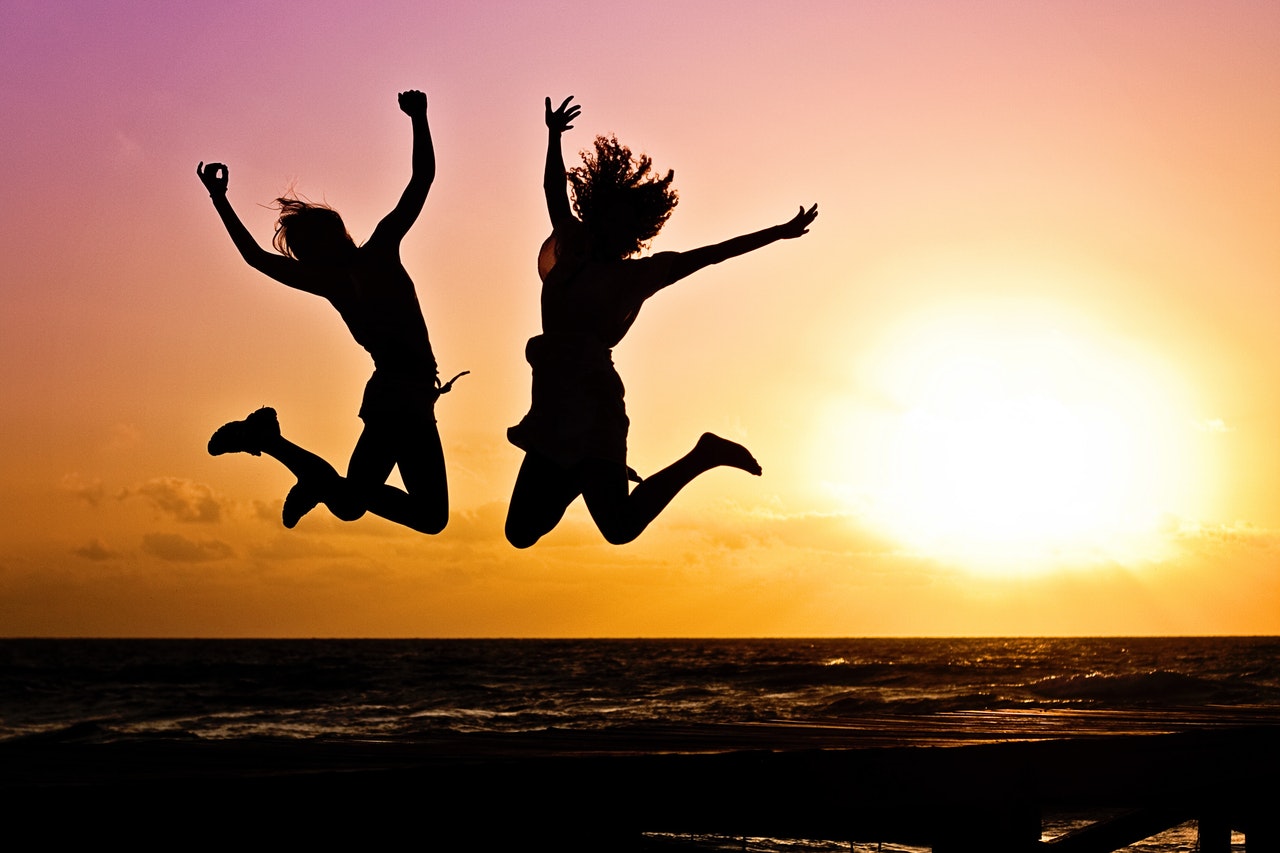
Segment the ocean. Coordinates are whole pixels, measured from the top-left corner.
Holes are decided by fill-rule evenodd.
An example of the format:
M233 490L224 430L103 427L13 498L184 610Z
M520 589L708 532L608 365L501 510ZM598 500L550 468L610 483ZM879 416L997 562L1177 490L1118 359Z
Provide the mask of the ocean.
M357 739L397 742L479 732L603 731L649 725L693 725L779 721L825 723L952 712L1055 710L1172 712L1280 721L1280 638L1050 638L928 639L288 640L0 639L0 742L34 738L83 742L191 740L228 741L273 738L308 740ZM846 843L768 839L680 839L712 850L860 850ZM1194 825L1173 830L1128 849L1155 852L1195 849ZM864 849L912 850L888 845Z

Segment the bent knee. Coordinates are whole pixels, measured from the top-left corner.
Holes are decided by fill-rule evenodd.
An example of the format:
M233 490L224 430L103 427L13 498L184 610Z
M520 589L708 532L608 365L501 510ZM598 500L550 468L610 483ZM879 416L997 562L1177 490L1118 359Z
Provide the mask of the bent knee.
M441 516L434 516L416 521L410 525L411 528L420 533L428 535L436 535L440 533L447 527L448 521L448 514Z
M633 541L639 536L643 529L632 526L614 526L610 527L600 527L600 531L604 539L611 545L624 545Z
M531 547L539 541L540 537L531 535L508 532L506 536L508 542L517 549L523 550Z
M543 534L528 528L508 523L505 528L505 536L510 545L518 549L526 549L537 543Z
M352 502L333 500L335 501L327 501L325 504L335 518L345 522L355 521L363 517L367 511L363 505Z

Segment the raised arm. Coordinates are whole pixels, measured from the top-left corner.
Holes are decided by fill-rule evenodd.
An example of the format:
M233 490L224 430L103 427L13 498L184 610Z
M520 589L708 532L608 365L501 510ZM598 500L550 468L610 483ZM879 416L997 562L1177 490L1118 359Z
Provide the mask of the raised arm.
M667 284L673 283L705 267L756 250L781 239L793 239L808 233L808 228L817 216L817 204L806 210L801 206L798 213L786 223L730 239L723 242L680 253L672 260L671 276Z
M284 284L306 290L311 290L302 282L298 261L265 250L253 238L227 200L229 173L228 167L220 163L210 163L207 167L201 161L197 167L196 173L209 193L215 209L242 258L253 268Z
M413 137L411 177L395 208L380 221L369 242L389 240L398 244L416 220L424 205L435 176L436 168L435 154L427 117L427 99L425 94L417 90L409 90L398 95L399 108L411 118Z
M544 175L544 191L550 221L554 228L573 218L566 188L566 171L561 146L561 135L572 127L571 122L579 115L581 108L577 105L570 105L573 96L569 96L553 111L549 96L545 101L545 120L548 131L548 142Z

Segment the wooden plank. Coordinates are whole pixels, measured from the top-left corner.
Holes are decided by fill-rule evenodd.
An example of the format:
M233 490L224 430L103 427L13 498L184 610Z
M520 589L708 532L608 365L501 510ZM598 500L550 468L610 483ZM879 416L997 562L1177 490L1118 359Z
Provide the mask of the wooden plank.
M1192 817L1183 809L1157 808L1147 808L1129 811L1097 822L1044 843L1042 847L1049 853L1109 853L1187 822ZM1209 853L1202 849L1200 853Z

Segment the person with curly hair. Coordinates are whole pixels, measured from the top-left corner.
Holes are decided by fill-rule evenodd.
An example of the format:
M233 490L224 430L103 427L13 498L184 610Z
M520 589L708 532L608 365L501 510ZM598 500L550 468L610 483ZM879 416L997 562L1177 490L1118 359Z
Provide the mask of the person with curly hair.
M321 502L340 520L354 520L369 512L423 533L438 534L448 524L449 506L445 463L434 411L438 397L449 390L454 380L442 385L415 287L400 258L400 244L424 206L436 169L424 93L412 90L398 94L399 108L412 119L412 175L395 208L380 221L368 241L357 246L336 210L294 198L276 199L280 211L273 243L279 255L263 249L252 237L227 200L228 168L222 163L198 164L197 173L240 255L253 268L287 286L326 298L338 311L356 341L372 355L375 370L367 383L359 415L365 423L343 477L322 458L282 437L276 411L267 406L216 430L207 446L212 456L236 451L271 456L285 465L299 480L283 501L283 524L290 528ZM385 482L397 466L405 489L400 489Z
M549 132L543 188L553 231L539 251L542 333L529 340L525 353L532 370L531 409L508 433L508 440L525 453L513 490L505 526L506 539L517 548L529 548L558 524L570 504L580 496L605 540L615 545L634 541L689 482L715 467L728 466L759 476L762 467L744 446L705 432L689 453L643 481L627 464L628 419L624 402L624 387L610 355L629 330L645 301L662 289L707 266L807 233L818 212L815 204L783 224L685 252L661 252L642 258L635 257L660 231L677 203L673 171L657 175L648 156L636 157L613 137L596 137L594 152L584 152L582 165L566 172L560 141L581 111L569 96L554 110L550 98L545 99L545 122ZM572 207L565 185L572 189Z

